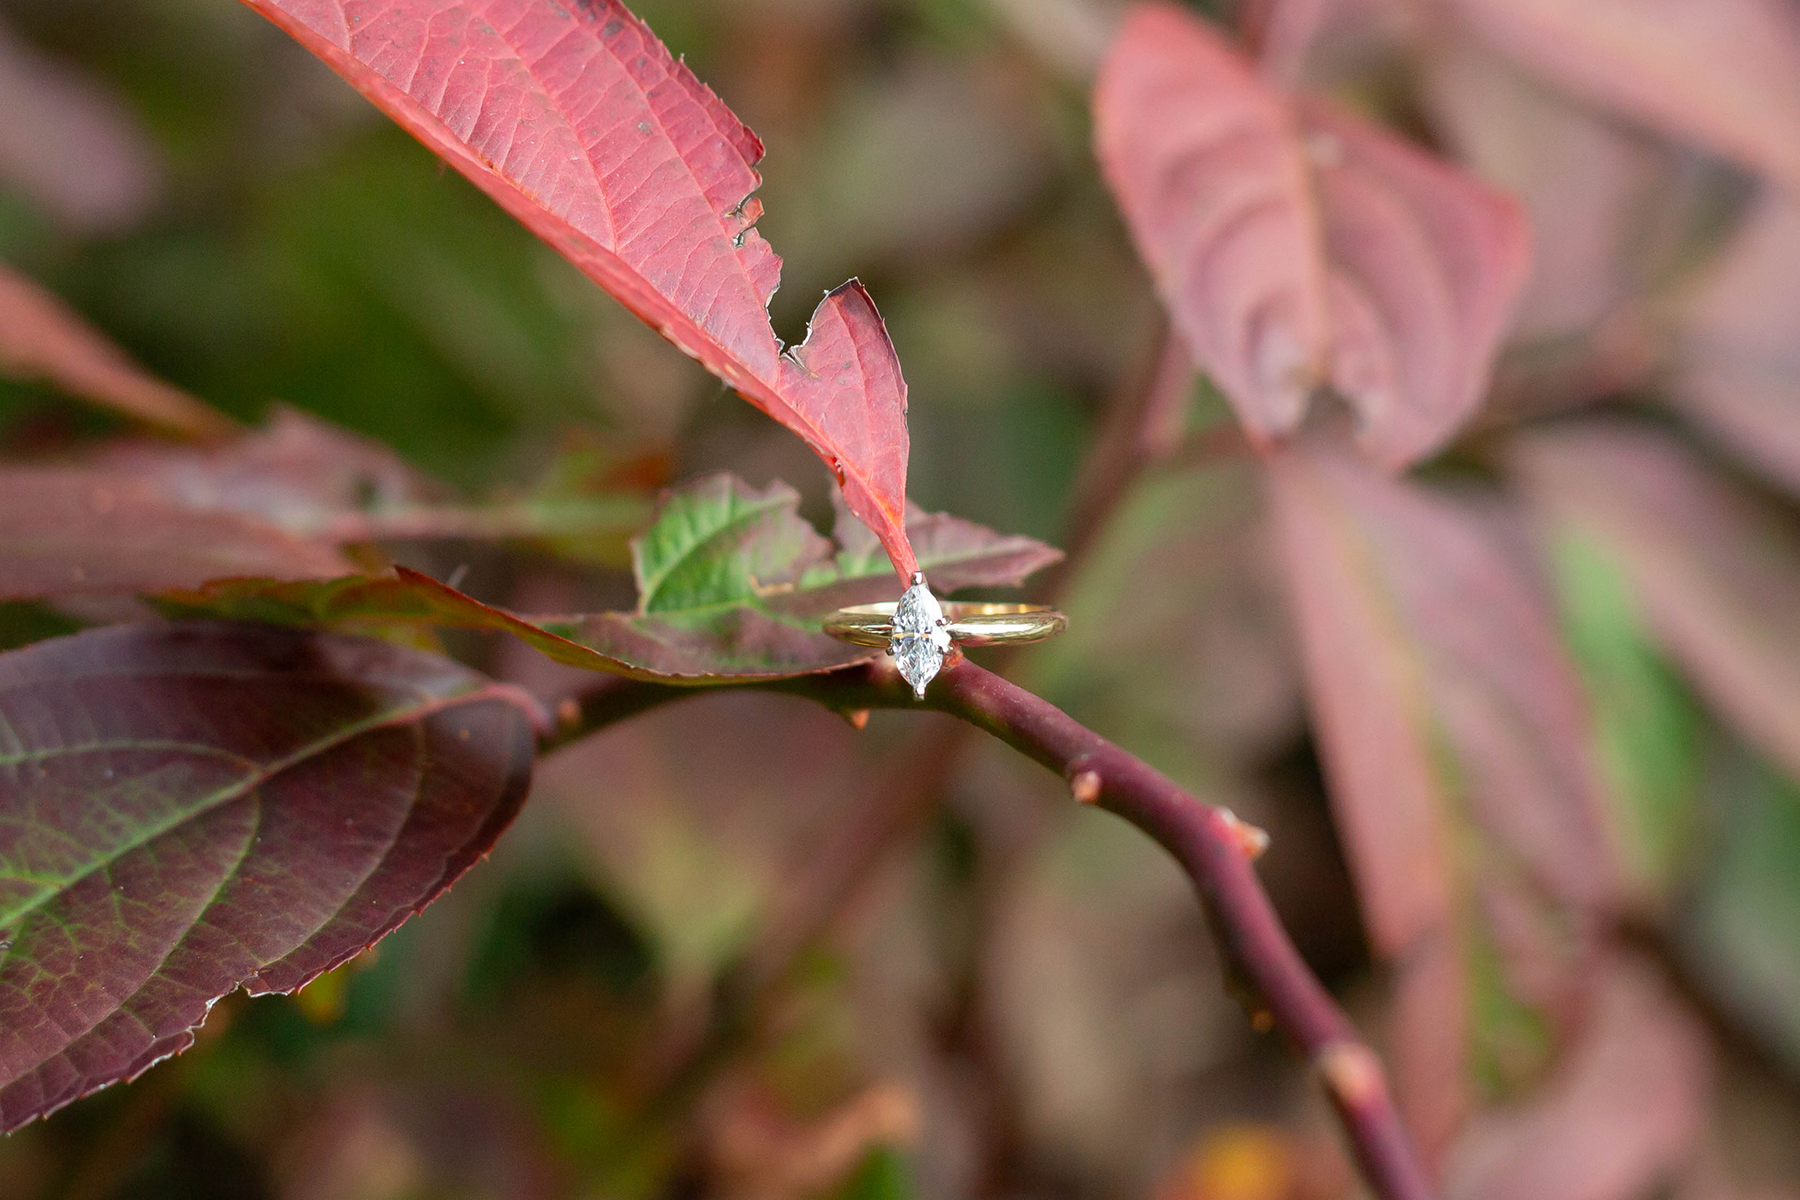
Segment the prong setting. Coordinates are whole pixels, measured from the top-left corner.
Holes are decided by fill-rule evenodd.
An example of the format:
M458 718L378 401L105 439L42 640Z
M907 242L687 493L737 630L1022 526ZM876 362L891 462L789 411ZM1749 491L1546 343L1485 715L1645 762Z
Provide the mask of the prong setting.
M902 675L913 688L916 698L922 700L928 685L942 667L951 647L947 618L921 572L913 576L913 582L896 606L888 651L895 659Z

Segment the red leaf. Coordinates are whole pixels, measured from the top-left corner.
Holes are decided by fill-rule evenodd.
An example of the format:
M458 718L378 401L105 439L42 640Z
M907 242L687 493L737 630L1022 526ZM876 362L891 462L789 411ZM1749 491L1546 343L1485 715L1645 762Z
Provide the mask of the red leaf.
M27 278L0 263L0 373L19 379L46 381L71 394L104 405L133 418L204 440L228 436L236 427L232 420L191 396L151 376L58 299Z
M760 141L618 0L243 0L327 62L356 88L670 340L806 441L833 468L853 512L876 532L903 579L917 567L905 533L906 393L888 333L866 292L854 281L827 296L815 313L807 343L783 353L765 310L779 280L780 261L757 231Z
M1575 93L1756 169L1800 196L1800 16L1788 0L1462 0L1444 0L1495 44Z
M1103 67L1095 98L1098 151L1103 168L1166 303L1200 363L1224 390L1255 440L1263 444L1298 427L1314 388L1330 382L1358 409L1366 451L1383 463L1403 466L1436 450L1478 406L1510 310L1529 267L1529 232L1516 207L1470 178L1378 128L1314 102L1296 104L1272 88L1226 40L1188 12L1167 3L1136 7Z
M292 990L371 945L424 907L488 851L525 798L534 751L534 704L446 659L373 642L244 625L154 623L114 627L41 643L0 656L0 719L7 755L0 772L0 929L0 1129L9 1130L185 1049L213 1002L241 985L258 994Z

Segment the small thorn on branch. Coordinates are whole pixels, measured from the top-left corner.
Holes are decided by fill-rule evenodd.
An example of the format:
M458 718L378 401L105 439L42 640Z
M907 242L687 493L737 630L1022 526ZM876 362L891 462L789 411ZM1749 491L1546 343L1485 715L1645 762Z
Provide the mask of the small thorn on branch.
M1271 836L1264 830L1241 820L1230 809L1218 809L1233 844L1247 861L1254 862L1261 858L1271 846Z
M1087 770L1075 774L1070 781L1070 790L1075 800L1085 805L1094 805L1100 800L1103 790L1103 780L1097 771Z
M1344 1041L1326 1046L1316 1057L1316 1063L1327 1086L1340 1103L1349 1111L1362 1111L1376 1105L1385 1105L1387 1092L1382 1067L1372 1051L1359 1043Z
M869 723L871 714L869 709L843 710L840 715L857 731L865 730Z

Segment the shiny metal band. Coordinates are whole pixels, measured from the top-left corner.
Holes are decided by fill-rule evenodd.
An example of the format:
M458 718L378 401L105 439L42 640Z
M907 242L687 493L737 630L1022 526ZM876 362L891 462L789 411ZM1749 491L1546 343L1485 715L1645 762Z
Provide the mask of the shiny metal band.
M1066 615L1047 606L1016 604L944 602L942 607L947 623L945 627L954 642L967 647L1006 644L1026 644L1045 640L1062 632L1067 627ZM886 649L891 642L895 601L839 609L826 619L823 628L831 636L856 645Z

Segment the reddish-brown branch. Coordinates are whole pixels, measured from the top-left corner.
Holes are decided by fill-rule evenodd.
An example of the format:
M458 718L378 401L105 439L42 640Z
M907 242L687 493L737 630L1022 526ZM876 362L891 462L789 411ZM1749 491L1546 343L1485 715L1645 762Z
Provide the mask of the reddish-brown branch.
M1282 1029L1320 1071L1367 1178L1384 1200L1426 1200L1432 1193L1394 1107L1381 1064L1307 966L1283 928L1247 854L1242 824L1224 810L1200 802L1162 774L1090 731L1046 701L966 661L939 677L927 702L979 726L1063 776L1078 797L1126 819L1166 848L1186 870L1207 904L1229 962Z
M1262 1007L1320 1073L1368 1181L1383 1200L1429 1200L1433 1193L1394 1107L1382 1065L1307 966L1282 925L1251 864L1254 850L1242 824L1226 811L1200 802L1164 775L1090 731L1046 701L967 660L959 659L935 679L923 704L976 725L1062 776L1077 798L1130 821L1170 852L1188 873L1205 902L1231 968ZM921 707L886 659L863 666L756 687L807 697L845 714L868 709ZM610 680L582 702L580 728L586 730L694 693L690 690Z

